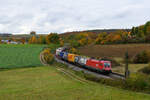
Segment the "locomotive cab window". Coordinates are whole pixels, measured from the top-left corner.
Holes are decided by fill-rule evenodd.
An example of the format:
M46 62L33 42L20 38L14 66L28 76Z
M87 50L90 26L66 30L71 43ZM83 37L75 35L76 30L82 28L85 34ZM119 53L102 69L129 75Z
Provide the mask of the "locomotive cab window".
M110 67L110 63L104 63L104 67Z

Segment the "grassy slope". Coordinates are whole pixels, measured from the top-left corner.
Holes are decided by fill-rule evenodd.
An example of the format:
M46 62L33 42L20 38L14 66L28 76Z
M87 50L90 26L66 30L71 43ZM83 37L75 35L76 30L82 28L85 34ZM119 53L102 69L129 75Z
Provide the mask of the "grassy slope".
M83 84L71 79L63 74L58 72L54 67L35 67L33 68L28 68L16 69L4 71L0 71L0 100L49 100L148 100L150 99L150 95L143 94L122 90L116 88L110 87L95 83L87 84Z
M118 72L124 74L125 70L125 64L123 62L123 58L119 57L118 59L118 57L114 57L114 58L117 62L121 63L121 66L113 68L111 69L115 72ZM129 64L129 69L131 73L134 73L139 71L139 70L144 68L145 67L149 65L147 64Z
M40 66L41 64L39 58L40 51L41 51L44 46L45 45L6 45L8 44L4 45L6 44L2 45L1 43L0 48L0 68L13 68L20 67L21 64L21 67L36 66Z

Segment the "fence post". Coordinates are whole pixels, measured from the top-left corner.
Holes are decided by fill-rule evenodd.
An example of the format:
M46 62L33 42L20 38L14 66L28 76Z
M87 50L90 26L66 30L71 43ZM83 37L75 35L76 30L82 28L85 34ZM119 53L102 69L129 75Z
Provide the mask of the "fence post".
M128 78L129 76L129 75L128 62L129 57L128 54L128 50L125 54L125 78Z

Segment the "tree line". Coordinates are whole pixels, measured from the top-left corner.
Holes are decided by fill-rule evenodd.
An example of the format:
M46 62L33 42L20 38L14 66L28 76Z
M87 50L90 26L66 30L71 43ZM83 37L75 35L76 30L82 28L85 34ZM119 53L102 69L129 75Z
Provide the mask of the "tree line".
M64 34L51 33L47 35L36 35L36 32L34 31L30 32L30 37L28 38L23 38L16 40L18 39L11 38L11 40L19 41L24 44L25 42L31 44L61 44L63 47L64 43L68 43L73 47L78 47L90 44L95 44L99 45L108 44L117 44L134 43L150 43L150 22L149 20L146 24L138 26L139 27L134 27L130 30L118 30L110 32L101 32L89 31L73 32L73 34L69 34L69 31L66 35Z

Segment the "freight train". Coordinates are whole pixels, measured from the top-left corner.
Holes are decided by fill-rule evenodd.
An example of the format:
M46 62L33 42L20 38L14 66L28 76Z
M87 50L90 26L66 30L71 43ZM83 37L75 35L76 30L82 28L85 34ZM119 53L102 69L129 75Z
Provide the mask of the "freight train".
M82 67L87 68L91 70L98 71L96 72L106 73L108 74L112 72L111 66L111 62L110 61L102 60L93 59L91 58L78 55L66 52L67 51L63 48L59 48L57 49L56 50L56 56L63 60L67 61L74 64L79 65Z

